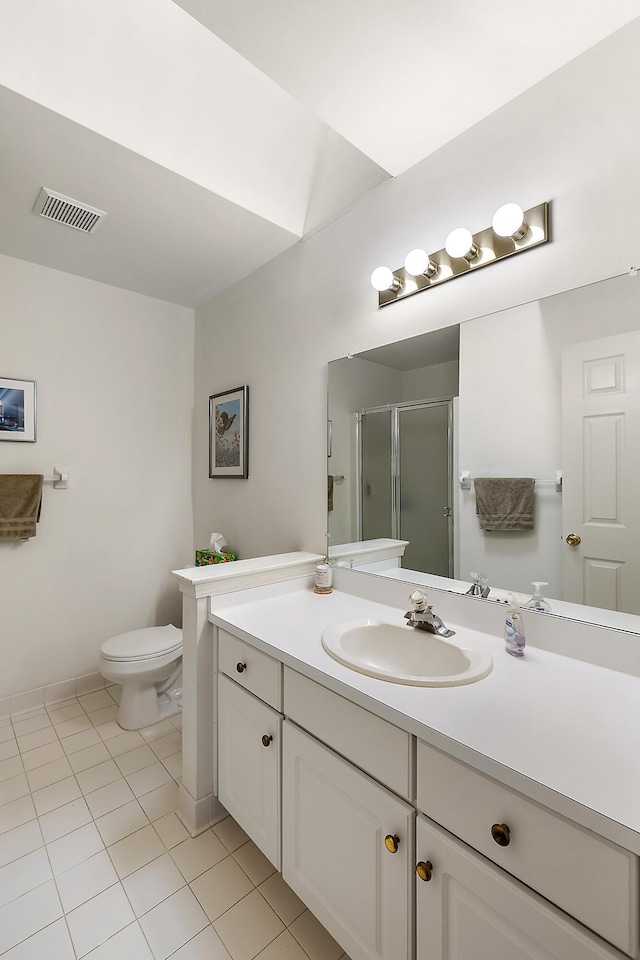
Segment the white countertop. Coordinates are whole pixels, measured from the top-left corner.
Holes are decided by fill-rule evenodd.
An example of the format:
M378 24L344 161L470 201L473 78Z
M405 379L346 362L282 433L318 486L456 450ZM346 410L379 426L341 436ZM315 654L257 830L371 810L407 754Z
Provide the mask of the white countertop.
M302 673L437 747L635 853L640 853L640 678L528 646L522 660L507 655L502 639L461 627L456 631L461 636L477 637L491 650L494 666L489 676L473 684L446 688L413 687L379 680L357 673L333 660L321 646L322 631L330 624L360 616L373 616L402 624L404 610L336 590L331 595L317 596L306 578L273 588L256 588L213 600L210 620Z

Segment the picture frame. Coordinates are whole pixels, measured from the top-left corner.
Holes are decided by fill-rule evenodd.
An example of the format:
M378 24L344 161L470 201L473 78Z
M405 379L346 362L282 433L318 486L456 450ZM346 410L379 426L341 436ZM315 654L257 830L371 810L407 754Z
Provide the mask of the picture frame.
M13 442L36 442L36 381L0 377L0 442L6 441Z
M209 396L209 478L231 478L248 479L249 386L245 385Z

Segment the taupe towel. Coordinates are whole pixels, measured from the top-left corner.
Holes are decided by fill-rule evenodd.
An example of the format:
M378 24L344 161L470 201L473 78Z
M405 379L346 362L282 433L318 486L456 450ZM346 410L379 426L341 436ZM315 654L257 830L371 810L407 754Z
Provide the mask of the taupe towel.
M534 478L474 478L477 509L481 528L486 530L517 531L534 529Z
M36 523L40 517L43 479L43 475L28 475L0 474L0 540L23 540L36 536Z

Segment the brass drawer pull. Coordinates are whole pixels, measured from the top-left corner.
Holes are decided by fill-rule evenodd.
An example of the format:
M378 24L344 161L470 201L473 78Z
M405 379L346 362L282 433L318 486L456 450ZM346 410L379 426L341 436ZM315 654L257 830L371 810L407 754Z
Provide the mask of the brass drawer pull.
M262 743L264 747L268 747L271 743L273 739L274 738L270 735L266 734L262 736Z
M491 828L491 834L495 842L499 845L505 847L510 844L510 827L503 823L501 824L493 824Z
M387 835L385 838L385 845L387 849L390 853L397 853L399 846L400 841L398 835Z
M423 881L427 882L431 881L433 868L431 861L419 861L416 866L416 872L419 878Z
M236 669L239 674L243 673L246 669L247 666L246 663L240 662L239 661L236 665Z

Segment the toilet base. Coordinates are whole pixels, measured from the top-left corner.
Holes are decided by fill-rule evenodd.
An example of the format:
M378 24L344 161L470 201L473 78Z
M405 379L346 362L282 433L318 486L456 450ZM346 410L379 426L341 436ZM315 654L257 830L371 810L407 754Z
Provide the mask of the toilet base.
M135 730L150 726L163 720L181 713L182 709L182 692L180 687L173 688L162 694L158 694L157 685L150 683L141 683L130 681L123 685L117 717L118 724L125 730Z

